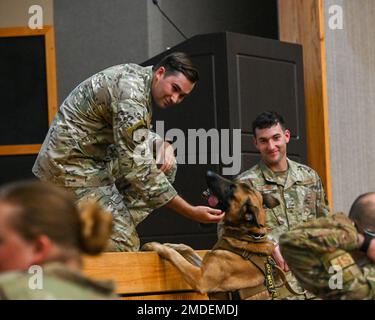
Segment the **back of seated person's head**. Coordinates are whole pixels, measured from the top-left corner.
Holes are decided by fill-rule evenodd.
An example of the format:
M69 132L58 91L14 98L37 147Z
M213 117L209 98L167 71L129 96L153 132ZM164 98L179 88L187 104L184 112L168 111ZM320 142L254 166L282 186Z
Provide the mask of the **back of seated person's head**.
M47 262L57 261L62 263L80 266L81 258L81 253L96 254L104 250L110 235L112 227L112 218L110 214L105 212L95 203L87 203L80 208L76 206L73 195L53 185L37 181L24 181L5 185L0 188L0 272L11 270L25 270L32 265L41 265Z
M375 232L375 192L370 192L361 195L354 201L350 209L349 214L349 218L356 224L360 231L366 230L370 231Z

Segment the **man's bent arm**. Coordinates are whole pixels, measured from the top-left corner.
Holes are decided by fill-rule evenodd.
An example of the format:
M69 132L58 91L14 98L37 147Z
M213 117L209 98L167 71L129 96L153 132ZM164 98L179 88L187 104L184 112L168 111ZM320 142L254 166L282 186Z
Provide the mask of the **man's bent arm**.
M336 214L329 217L316 219L299 225L294 229L281 235L280 240L281 251L290 268L303 287L320 297L324 299L369 299L373 298L373 294L367 278L366 272L372 272L374 267L366 265L367 271L363 273L355 262L349 251L358 250L363 238L359 237L352 221L342 214ZM340 282L340 287L336 286Z

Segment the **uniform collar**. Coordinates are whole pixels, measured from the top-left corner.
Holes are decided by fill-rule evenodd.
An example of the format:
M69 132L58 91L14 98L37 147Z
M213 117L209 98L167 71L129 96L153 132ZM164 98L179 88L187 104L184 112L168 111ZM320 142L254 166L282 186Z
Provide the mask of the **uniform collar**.
M297 182L299 182L303 180L303 179L299 173L299 171L296 163L287 158L287 159L288 168L287 177L284 187L286 189L290 187ZM275 174L262 160L259 165L263 175L264 179L268 182L278 184Z

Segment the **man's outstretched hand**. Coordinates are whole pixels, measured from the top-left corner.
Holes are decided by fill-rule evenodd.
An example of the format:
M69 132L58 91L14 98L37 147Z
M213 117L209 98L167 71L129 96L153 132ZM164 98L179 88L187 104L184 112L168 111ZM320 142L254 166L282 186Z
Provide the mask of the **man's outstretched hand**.
M223 218L225 213L218 209L214 209L206 206L196 206L194 207L193 207L195 220L201 223L216 223L220 222Z
M166 204L167 207L184 216L193 220L197 221L201 223L216 223L221 221L224 216L224 212L218 209L214 209L207 206L192 206L181 197L178 195Z

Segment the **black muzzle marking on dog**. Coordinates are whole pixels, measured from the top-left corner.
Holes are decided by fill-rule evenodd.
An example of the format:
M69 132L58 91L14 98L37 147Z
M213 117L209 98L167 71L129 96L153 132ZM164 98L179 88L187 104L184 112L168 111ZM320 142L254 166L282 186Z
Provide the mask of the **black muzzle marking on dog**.
M222 177L219 175L211 171L207 171L206 176L206 181L209 188L209 193L213 195L217 198L218 202L216 208L226 212L229 207L229 203L234 197L234 193L236 186L232 181Z

